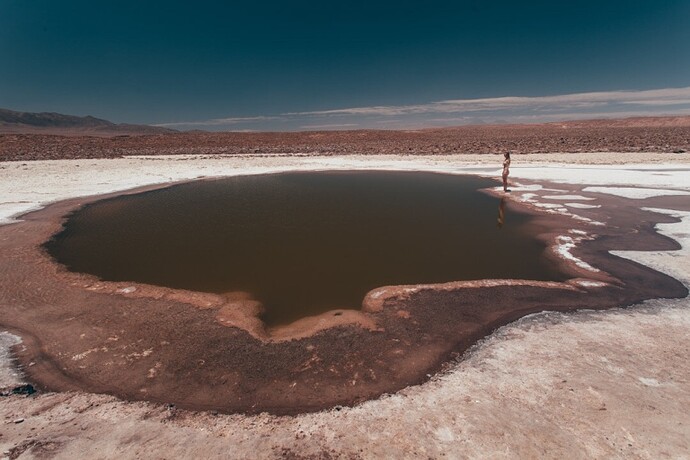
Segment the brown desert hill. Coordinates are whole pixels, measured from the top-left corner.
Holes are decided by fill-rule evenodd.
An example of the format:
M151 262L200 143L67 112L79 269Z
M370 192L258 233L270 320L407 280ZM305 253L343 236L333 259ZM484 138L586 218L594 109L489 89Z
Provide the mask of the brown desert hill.
M21 112L0 108L0 134L50 134L71 136L92 135L104 136L123 135L138 135L172 133L177 131L164 128L145 125L127 124L118 124L91 116L82 117L51 112Z
M489 125L469 125L435 128L428 128L424 131L460 130L471 128L502 127L509 129L530 128L534 129L573 128L585 129L606 128L655 128L660 127L664 128L685 127L690 127L690 116L652 116L648 117L608 118L593 119L573 120L539 123L525 123L521 124L501 123Z
M690 116L648 117L555 122L538 124L515 124L481 125L404 130L299 131L295 132L210 132L200 131L178 132L148 126L149 132L137 131L136 135L106 127L81 132L74 128L53 129L48 131L3 134L0 120L0 161L20 161L54 159L111 158L135 155L166 155L181 154L226 155L339 155L360 154L437 155L462 153L487 154L509 151L516 153L528 153L639 152L667 152L684 153L690 150Z
M690 127L690 116L665 116L663 117L636 117L613 119L602 119L575 121L549 123L549 125L572 127L640 127L644 128L663 127Z

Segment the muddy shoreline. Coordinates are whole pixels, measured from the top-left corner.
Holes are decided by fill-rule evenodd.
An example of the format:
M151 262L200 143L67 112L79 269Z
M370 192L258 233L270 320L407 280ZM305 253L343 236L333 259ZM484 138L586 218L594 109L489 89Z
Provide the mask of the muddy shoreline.
M358 405L292 416L223 414L210 411L189 411L154 402L121 400L116 397L79 391L38 393L31 396L15 395L0 398L0 450L6 457L49 456L57 458L236 457L289 458L440 458L454 455L473 458L504 457L537 458L545 456L572 458L684 458L690 451L690 419L685 408L690 398L689 336L690 332L690 297L679 299L654 299L625 308L534 314L499 328L463 355L452 355L444 369L424 383ZM551 154L518 156L510 175L518 182L551 180L559 190L536 190L532 187L515 187L511 195L546 213L567 211L606 224L625 247L636 247L637 233L645 233L660 216L669 223L659 223L656 230L664 236L657 247L683 246L679 250L614 251L615 255L664 272L690 286L690 209L688 179L690 167L683 155L652 153ZM425 156L416 158L380 156L314 157L266 156L222 157L197 155L78 161L4 162L0 215L1 223L52 202L164 182L232 174L342 168L416 170L501 176L496 155ZM630 227L613 228L606 216L609 203L620 222L629 221ZM596 234L601 226L571 218ZM73 322L73 315L64 315L55 321ZM598 193L581 192L590 186L599 187ZM86 332L108 325L101 320ZM90 349L75 347L71 352L82 354ZM93 351L81 360L96 358Z
M574 230L597 234L594 239L581 242L571 253L602 271L584 274L581 268L563 265L574 277L606 282L605 287L574 283L545 287L534 283L491 286L465 284L437 289L427 286L402 295L393 288L379 303L381 308L367 308L361 313L376 325L373 329L345 324L329 325L277 341L268 341L239 327L218 323L218 306L203 308L183 295L170 299L154 291L145 296L125 296L116 292L123 284L94 288L94 279L67 273L42 252L40 245L59 229L63 217L76 207L106 195L60 202L24 216L24 222L0 227L0 251L7 256L0 261L0 301L5 312L2 325L23 335L25 348L17 353L27 376L43 388L56 391L77 390L110 394L126 399L173 403L182 408L228 412L290 414L315 411L338 405L351 405L424 382L465 350L498 327L526 315L545 310L603 309L628 305L650 298L685 297L688 290L678 281L635 263L610 255L611 249L662 250L678 249L678 243L655 232L654 223L675 221L668 216L627 208L624 198L600 197L602 208L583 212L590 220L606 220L607 226L595 227L567 216L539 212L535 225L547 240ZM651 198L648 205L665 203L674 198ZM569 191L583 193L574 186ZM525 206L515 202L509 206Z

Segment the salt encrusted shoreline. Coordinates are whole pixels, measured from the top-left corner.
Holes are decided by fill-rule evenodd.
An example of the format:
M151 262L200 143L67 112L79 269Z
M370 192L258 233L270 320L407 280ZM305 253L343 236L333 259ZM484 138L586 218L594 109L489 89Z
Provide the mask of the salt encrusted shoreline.
M234 455L272 457L295 455L322 457L329 455L376 457L385 456L504 456L633 457L646 458L687 456L690 451L690 421L683 407L690 401L687 337L690 332L690 303L686 300L654 300L626 310L536 315L504 327L476 347L469 357L428 383L356 407L292 417L254 416L217 416L166 410L154 404L120 402L110 397L77 393L41 395L37 398L11 397L1 402L0 413L6 422L25 418L22 424L7 423L4 436L0 438L0 450L7 451L23 442L52 447L56 456L97 455L106 457L184 455L224 456L230 448ZM184 178L187 160L174 159L154 161L155 168L139 168L151 160L103 160L130 164L89 165L89 160L46 165L30 164L25 175L13 173L14 164L5 164L10 180L0 183L1 211L8 217L43 202L111 190L106 177L118 178L119 189ZM590 168L565 168L513 167L512 177L534 179L542 172L545 179L589 185L617 184L607 190L625 194L630 185L690 191L689 164L669 167L644 166ZM684 220L675 224L659 224L660 231L682 243L681 251L615 252L669 273L690 286L690 227L686 212L668 211ZM228 167L258 173L286 165L270 164L255 165L251 159L224 162L221 158L215 168L203 161L189 164L188 176L210 168L209 175L222 175ZM427 169L449 171L456 168L460 158L401 160L400 164L388 157L375 167ZM377 163L348 159L310 159L306 162L317 169L372 167ZM640 184L640 167L651 178ZM305 166L290 159L287 166L301 168ZM36 179L22 184L29 175ZM481 172L492 176L493 169Z
M337 169L365 169L418 170L463 174L476 174L494 177L500 177L500 159L494 155L459 154L442 156L396 156L392 155L372 156L351 155L346 157L272 156L175 155L148 157L142 156L117 159L75 160L52 160L0 163L4 175L0 189L0 223L10 223L13 217L42 207L52 202L76 197L107 193L158 184L202 178L220 177L238 174L262 174L283 171L299 171ZM674 189L690 191L677 165L688 165L690 161L685 155L660 153L646 154L626 153L624 162L619 154L606 152L585 154L528 154L516 156L511 171L511 178L562 181L567 183L611 186L628 185ZM661 171L663 176L649 174L650 170Z
M12 348L21 344L21 337L13 334L7 331L0 331L0 392L16 387L25 383L24 377L18 368L11 352Z

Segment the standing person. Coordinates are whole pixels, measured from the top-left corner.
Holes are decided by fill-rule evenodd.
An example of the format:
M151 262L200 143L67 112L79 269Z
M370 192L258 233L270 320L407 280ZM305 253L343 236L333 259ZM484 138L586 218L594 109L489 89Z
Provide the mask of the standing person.
M508 192L508 183L507 179L508 179L510 163L511 163L510 152L505 152L504 155L503 168L502 175L504 192Z

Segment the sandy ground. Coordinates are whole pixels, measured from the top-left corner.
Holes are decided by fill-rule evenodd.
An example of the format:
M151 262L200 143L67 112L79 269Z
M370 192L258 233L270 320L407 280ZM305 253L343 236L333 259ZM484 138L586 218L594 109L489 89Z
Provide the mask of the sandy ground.
M449 370L426 383L357 406L292 417L224 415L194 413L150 403L123 402L107 396L78 393L41 394L37 396L11 396L0 399L0 454L9 458L72 457L125 458L205 457L372 458L556 457L579 458L690 458L690 418L685 407L690 400L690 341L690 301L686 300L654 300L623 310L534 315L499 329ZM499 175L498 157L463 156L435 157L219 157L170 157L1 163L0 218L9 223L14 216L57 200L197 177L291 170L376 168L422 170ZM690 160L681 154L626 154L624 165L617 154L605 154L522 155L514 157L511 177L599 187L593 191L641 199L651 193L671 193L680 200L690 194ZM683 250L619 254L661 270L690 285L690 213L668 207L662 211L682 219L680 223L658 225L660 231L681 243ZM582 205L598 206L596 201L567 196L551 203L540 202L546 211L577 213ZM0 334L0 383L9 386L21 381L3 357L14 338ZM516 188L515 193L528 200L531 191Z
M38 129L19 123L0 126L0 161L53 160L87 158L114 158L135 155L202 154L268 154L324 156L361 154L372 155L388 154L401 155L447 155L459 152L485 154L510 151L514 154L566 152L619 152L625 157L628 153L651 152L675 152L684 153L690 151L690 117L686 116L672 117L643 117L554 122L541 124L506 124L463 126L409 130L379 130L268 132L182 132L159 135L125 135L127 130L152 133L155 128L124 126L95 126L90 123L79 128L49 126Z

